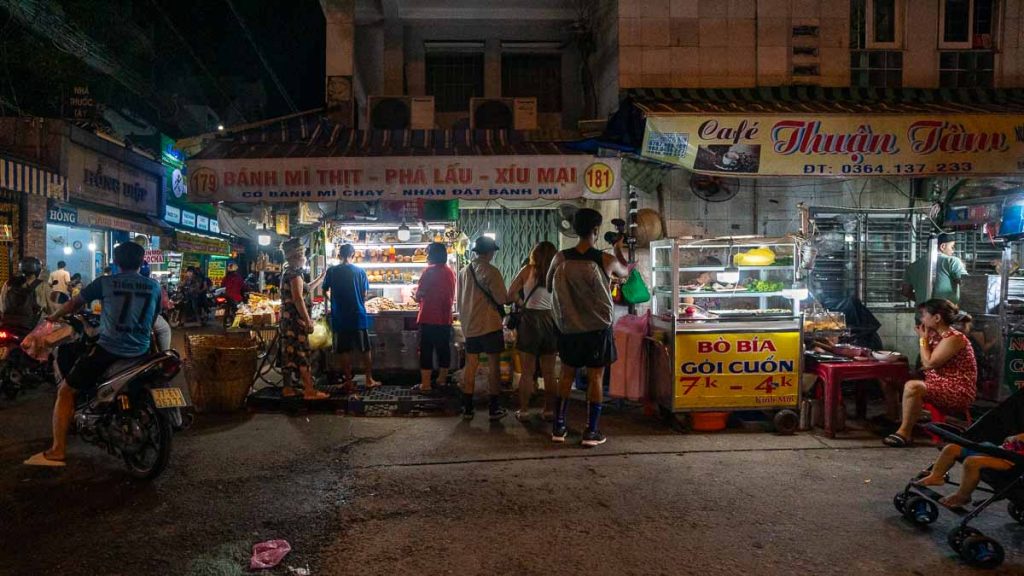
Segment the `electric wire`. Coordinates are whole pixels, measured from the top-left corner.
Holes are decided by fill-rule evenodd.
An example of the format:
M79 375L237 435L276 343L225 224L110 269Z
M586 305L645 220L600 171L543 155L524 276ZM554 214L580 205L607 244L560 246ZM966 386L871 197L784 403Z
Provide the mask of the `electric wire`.
M284 87L257 44L253 36L241 15L236 8L232 0L224 0L230 9L239 25L242 29L254 51L260 60L265 70L271 78L285 102L293 113L297 113L299 111L294 103L287 93Z

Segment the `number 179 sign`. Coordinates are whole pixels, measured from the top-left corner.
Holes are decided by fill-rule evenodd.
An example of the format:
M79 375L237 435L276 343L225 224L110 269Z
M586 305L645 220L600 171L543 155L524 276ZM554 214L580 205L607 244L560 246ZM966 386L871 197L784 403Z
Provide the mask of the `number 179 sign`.
M796 406L799 397L801 348L800 332L716 333L680 333L676 335L675 399L673 408L679 410L729 408L768 408Z

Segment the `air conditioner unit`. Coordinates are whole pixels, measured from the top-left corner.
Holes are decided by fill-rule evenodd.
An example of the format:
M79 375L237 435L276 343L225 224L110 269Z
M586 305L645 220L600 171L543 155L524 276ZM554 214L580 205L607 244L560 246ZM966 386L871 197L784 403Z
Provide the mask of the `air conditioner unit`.
M537 100L534 96L526 98L470 98L470 128L475 129L536 130L538 126L537 113Z
M368 100L367 113L368 117L367 126L372 129L396 130L409 129L434 129L434 96L370 96Z

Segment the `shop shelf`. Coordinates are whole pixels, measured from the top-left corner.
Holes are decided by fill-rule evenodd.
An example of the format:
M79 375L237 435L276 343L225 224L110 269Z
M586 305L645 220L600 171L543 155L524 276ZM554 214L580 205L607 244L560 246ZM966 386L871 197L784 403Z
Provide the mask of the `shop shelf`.
M394 263L372 262L359 262L354 264L360 268L371 269L389 269L412 268L414 269L419 268L425 268L430 264L424 263Z
M382 242L380 243L361 243L353 244L353 247L358 250L367 249L384 249L392 247L399 249L409 249L426 248L430 243L390 243Z
M369 286L370 289L380 289L397 288L410 287L414 287L418 284L412 283L408 284L390 283L370 283Z

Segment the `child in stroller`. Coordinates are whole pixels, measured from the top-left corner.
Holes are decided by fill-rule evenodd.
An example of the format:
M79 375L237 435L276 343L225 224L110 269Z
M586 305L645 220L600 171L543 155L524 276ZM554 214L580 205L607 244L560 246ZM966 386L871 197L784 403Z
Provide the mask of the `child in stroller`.
M947 444L927 475L916 482L920 486L941 486L946 484L945 474L952 468L956 461L962 462L963 470L961 482L957 492L940 499L939 503L951 509L961 508L971 503L971 495L980 482L982 470L1008 471L1014 467L1014 463L1006 459L992 456L955 444ZM1000 447L988 442L982 442L981 445L997 448L1024 456L1024 433L1006 438Z
M1001 544L968 524L991 505L1002 500L1009 500L1008 513L1019 523L1024 524L1024 420L1024 389L1017 392L978 419L966 431L947 424L928 424L926 428L949 443L933 466L910 481L894 498L894 506L908 520L921 526L933 523L938 519L940 505L962 517L962 521L948 533L947 542L969 565L990 569L1002 563L1005 554ZM947 474L959 457L964 463L963 479L959 484L951 481ZM991 495L970 511L965 508L975 490ZM945 484L958 485L958 492L945 497L932 489Z

